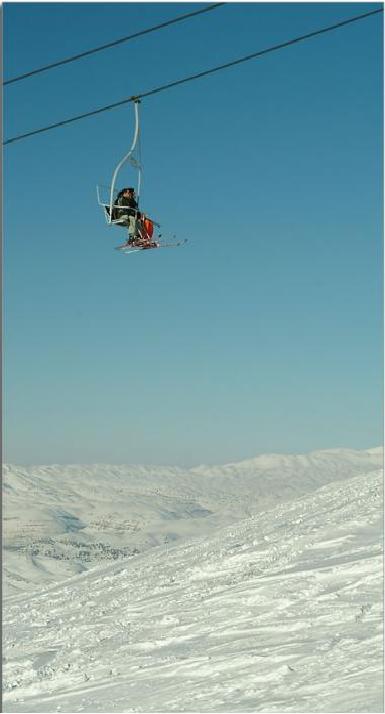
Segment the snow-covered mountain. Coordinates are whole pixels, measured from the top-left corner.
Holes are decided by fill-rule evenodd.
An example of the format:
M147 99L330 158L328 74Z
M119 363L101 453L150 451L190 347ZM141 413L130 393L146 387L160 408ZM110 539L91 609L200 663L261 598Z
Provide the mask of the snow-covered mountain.
M370 472L382 465L382 449L360 451L339 449L300 455L263 455L247 461L221 466L202 466L186 470L174 467L93 465L89 466L5 466L3 480L4 491L4 573L7 592L14 593L36 589L83 571L103 561L130 557L153 547L212 532L219 527L311 492L326 484Z
M34 540L39 543L46 527L55 543L74 533L101 539L122 538L114 524L139 523L129 531L146 539L152 532L155 544L174 532L176 539L125 560L97 566L34 594L21 593L6 600L4 628L4 712L383 712L382 679L382 483L379 452L332 451L302 456L267 456L241 464L190 470L113 467L17 469L9 467L7 515L14 527L8 531L8 543L27 543L28 522L36 525ZM190 527L194 522L200 523L192 538Z

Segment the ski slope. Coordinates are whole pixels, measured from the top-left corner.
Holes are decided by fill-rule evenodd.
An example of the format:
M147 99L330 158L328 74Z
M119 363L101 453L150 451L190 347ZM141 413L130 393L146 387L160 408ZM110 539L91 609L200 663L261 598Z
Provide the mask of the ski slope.
M176 542L187 537L212 533L219 527L311 492L325 484L363 474L382 466L382 449L360 451L339 449L300 455L267 454L239 463L216 466L202 466L187 470L174 467L91 465L21 467L9 465L4 467L4 562L5 592L12 594L33 590L81 572L102 562L134 556L153 547Z
M197 516L202 532L177 531L178 521L196 521L192 514L169 519L176 539L144 548L133 557L98 565L32 593L21 591L5 600L4 633L4 712L383 712L382 671L382 499L381 450L365 452L322 452L300 457L269 456L225 467L202 467L191 472L164 469L164 481L155 469L138 469L123 467L125 481L154 493L152 511L148 499L140 523L145 534L165 525L166 517L161 518L154 479L156 471L162 499L167 489L175 506L185 480L185 497L211 513ZM56 514L58 492L69 500L74 486L69 477L49 490L53 472L32 470L10 474L16 500L16 476L28 490L32 477L41 479ZM85 502L73 504L72 516L86 520ZM232 500L237 515L226 523ZM75 486L86 497L84 479ZM96 485L102 467L94 467ZM279 469L283 488L279 494Z

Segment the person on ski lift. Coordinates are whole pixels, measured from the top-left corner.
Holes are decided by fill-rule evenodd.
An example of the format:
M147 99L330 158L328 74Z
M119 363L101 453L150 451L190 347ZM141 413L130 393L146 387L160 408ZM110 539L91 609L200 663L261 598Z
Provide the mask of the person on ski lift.
M133 240L138 234L138 222L142 216L138 211L138 205L135 196L135 189L131 187L124 188L119 192L115 201L115 205L123 207L115 209L116 211L116 218L127 216L129 239Z

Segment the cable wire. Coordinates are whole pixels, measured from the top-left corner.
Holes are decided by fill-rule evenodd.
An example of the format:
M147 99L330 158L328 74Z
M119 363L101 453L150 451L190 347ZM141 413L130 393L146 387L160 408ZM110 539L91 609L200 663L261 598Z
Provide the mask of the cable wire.
M64 64L76 61L85 57L118 45L143 35L148 34L167 27L171 25L190 18L216 9L226 4L225 2L219 2L187 14L182 15L149 28L132 34L111 42L81 53L72 56L60 61L44 66L7 80L2 84L5 86L23 80L39 73L53 69Z
M191 81L264 55L290 46L294 44L342 27L376 14L384 12L383 8L344 20L338 23L312 32L295 38L285 42L256 52L235 60L198 73L179 80L174 81L143 93L131 96L114 103L42 128L12 137L2 143L6 145L26 138L30 136L45 132L56 128L109 110L137 100L146 97L150 96L171 88Z

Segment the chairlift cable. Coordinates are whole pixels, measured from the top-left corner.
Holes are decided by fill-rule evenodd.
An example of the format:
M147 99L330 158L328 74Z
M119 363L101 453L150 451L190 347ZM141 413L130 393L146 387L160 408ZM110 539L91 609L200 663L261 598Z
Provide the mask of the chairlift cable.
M174 81L145 92L131 96L117 102L83 114L67 119L45 127L12 137L3 142L4 146L24 139L37 134L45 132L118 107L131 102L135 102L139 99L156 94L171 88L231 67L272 52L277 51L303 41L345 26L349 24L366 18L373 15L384 12L383 8L347 19L335 24L292 39L287 41L256 52L235 60L198 73L179 80Z
M114 41L69 57L63 60L52 63L7 80L2 84L5 86L28 78L39 73L53 69L64 64L77 61L84 57L113 47L135 38L148 34L167 27L178 22L188 19L194 16L214 10L226 4L225 2L220 2L206 6L203 8L177 17L146 29L118 39Z

